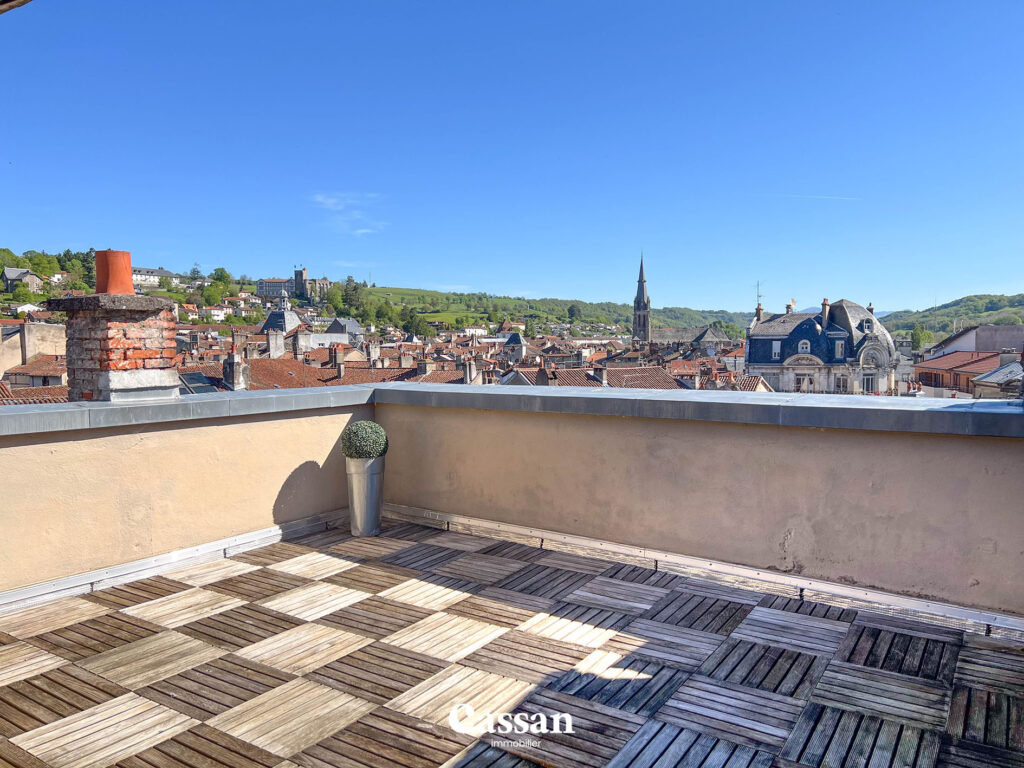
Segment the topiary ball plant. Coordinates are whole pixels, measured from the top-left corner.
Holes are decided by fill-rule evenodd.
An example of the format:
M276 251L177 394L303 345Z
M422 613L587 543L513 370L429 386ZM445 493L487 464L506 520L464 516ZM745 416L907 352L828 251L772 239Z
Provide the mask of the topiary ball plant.
M388 442L385 430L378 424L372 421L355 421L349 423L342 432L342 451L347 458L371 459L384 456L388 448Z

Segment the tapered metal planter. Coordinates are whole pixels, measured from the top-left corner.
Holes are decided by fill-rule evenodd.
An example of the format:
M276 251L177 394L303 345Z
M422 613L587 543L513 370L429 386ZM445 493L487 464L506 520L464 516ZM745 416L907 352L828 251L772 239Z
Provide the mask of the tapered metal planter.
M386 458L382 456L374 459L346 458L346 463L349 507L352 535L357 536L374 536L380 533L381 516L383 499L383 477Z

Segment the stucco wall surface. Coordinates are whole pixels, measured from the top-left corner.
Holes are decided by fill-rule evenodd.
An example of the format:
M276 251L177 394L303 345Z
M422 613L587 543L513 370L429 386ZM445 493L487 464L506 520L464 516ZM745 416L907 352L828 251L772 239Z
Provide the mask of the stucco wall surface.
M372 418L372 405L345 408L81 431L0 437L0 465L4 471L0 506L3 534L0 538L0 591L11 589L120 564L253 531L347 507L345 464L340 445L340 433L351 418Z
M1024 507L1024 440L1006 438L789 427L765 425L421 407L376 403L376 418L390 433L384 494L389 502L630 544L966 605L1024 614Z

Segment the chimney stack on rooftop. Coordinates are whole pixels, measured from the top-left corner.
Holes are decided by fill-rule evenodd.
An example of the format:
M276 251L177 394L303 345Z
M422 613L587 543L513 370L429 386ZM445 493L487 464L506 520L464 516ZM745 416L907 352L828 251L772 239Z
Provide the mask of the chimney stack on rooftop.
M827 331L828 323L829 322L830 306L829 302L827 298L823 298L821 308L822 306L821 315L821 327L823 331Z
M269 329L266 332L268 347L268 357L271 359L280 359L284 354L284 334L281 330Z
M1015 348L1003 348L1000 353L999 362L1000 367L1010 364L1018 360L1018 356Z
M755 312L755 322L761 322L763 315L763 308L760 302L758 302Z
M250 367L239 354L235 345L233 345L229 354L222 364L222 380L227 387L234 391L247 390L250 384Z
M399 356L399 367L406 368L413 367L414 364L413 355L404 353Z
M134 295L130 252L104 250L96 252L97 294L47 300L47 309L66 313L67 358L69 401L169 400L178 398L178 377L174 365L176 354L176 322L171 301L152 296Z

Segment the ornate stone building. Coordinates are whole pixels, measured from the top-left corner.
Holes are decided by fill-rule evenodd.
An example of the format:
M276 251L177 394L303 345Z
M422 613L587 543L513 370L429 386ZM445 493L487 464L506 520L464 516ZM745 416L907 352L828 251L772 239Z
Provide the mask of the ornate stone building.
M887 393L896 387L895 372L899 359L891 336L875 316L871 304L866 308L844 299L831 305L824 298L821 313L795 313L791 303L784 314L765 315L760 304L756 308L755 317L747 331L746 373L763 376L776 392L858 393L863 394Z
M644 272L643 258L641 257L637 291L634 302L633 339L642 344L647 344L651 343L650 310L651 303L647 293L646 282Z

